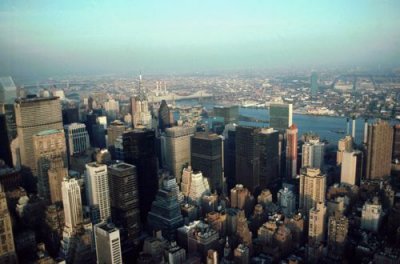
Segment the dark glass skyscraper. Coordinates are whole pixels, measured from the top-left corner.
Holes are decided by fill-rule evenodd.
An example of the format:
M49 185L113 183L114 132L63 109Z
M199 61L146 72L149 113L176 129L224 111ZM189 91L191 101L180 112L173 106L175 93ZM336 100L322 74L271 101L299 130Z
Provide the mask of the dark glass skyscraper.
M393 143L393 151L392 158L393 160L396 159L400 160L400 124L398 124L394 126Z
M165 131L166 128L171 127L170 112L169 108L165 100L162 100L159 110L159 116L158 114L159 120L159 128L161 131Z
M130 164L135 165L137 169L139 194L140 212L142 222L146 222L147 215L151 208L151 204L154 199L158 189L158 177L157 173L158 167L155 149L155 134L154 130L142 129L134 129L134 130L126 132L122 135L123 142L124 161Z
M195 134L191 139L191 160L192 168L195 170L201 171L206 178L208 178L210 185L212 191L221 190L223 186L222 175L222 138L215 134L211 134L207 132L200 132Z
M214 116L224 118L224 122L225 124L234 123L238 123L239 112L239 108L236 104L235 106L215 106L214 109Z
M262 129L258 135L258 140L260 151L260 186L262 189L267 188L272 189L278 191L278 186L280 177L279 176L279 132L270 127L269 129Z

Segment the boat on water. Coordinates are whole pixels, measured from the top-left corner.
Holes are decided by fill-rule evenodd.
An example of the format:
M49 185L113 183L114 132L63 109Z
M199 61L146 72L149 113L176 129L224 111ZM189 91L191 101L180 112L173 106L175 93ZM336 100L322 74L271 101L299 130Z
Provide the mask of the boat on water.
M332 132L338 134L345 134L345 130L329 130Z

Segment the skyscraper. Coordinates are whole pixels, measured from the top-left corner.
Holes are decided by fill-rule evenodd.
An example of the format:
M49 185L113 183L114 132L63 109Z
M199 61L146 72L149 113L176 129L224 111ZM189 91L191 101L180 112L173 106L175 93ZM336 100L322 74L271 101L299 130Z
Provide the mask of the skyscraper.
M124 160L125 162L136 166L137 170L140 209L140 213L142 222L146 222L147 214L151 208L151 204L154 199L158 189L158 176L157 172L158 168L155 150L155 134L154 130L142 129L134 129L134 130L123 133L123 144Z
M136 166L125 163L118 163L108 166L111 206L113 223L122 228L121 232L125 232L128 234L128 238L137 238L140 233L140 222L139 199L139 195Z
M259 148L258 144L257 135L261 129L252 127L238 126L236 129L236 184L242 184L252 192L254 192L260 185L259 180L259 171L260 165Z
M57 158L53 158L50 164L50 168L48 170L48 178L50 189L50 199L51 203L61 202L62 200L61 185L64 178L68 176L68 170L64 160L62 157L55 157Z
M355 150L357 151L347 152L348 151L343 152L342 157L343 157L341 169L341 183L344 183L352 185L359 185L362 176L363 162L363 153L360 151Z
M111 223L101 223L95 226L94 231L95 235L96 249L97 263L100 264L106 263L109 264L122 264L122 257L120 237L120 233L118 229Z
M227 124L225 128L223 135L224 139L223 146L224 144L224 174L226 181L228 190L234 187L236 183L236 126L232 124Z
M289 127L286 131L287 140L286 145L286 176L288 180L295 178L297 174L297 153L298 133L298 129L297 127L294 123L293 125Z
M381 179L386 176L389 176L391 171L392 143L393 145L393 128L385 121L380 120L373 124L368 124L367 147L366 166L365 173L366 179L372 180L377 179Z
M191 154L191 146L190 148L191 137L193 136L195 129L194 127L175 126L175 127L166 128L165 133L161 137L161 148L163 164L163 167L170 170L170 171L176 178L179 184L181 177L182 169L190 163Z
M13 232L11 219L9 211L7 205L6 197L5 193L1 184L0 185L0 242L0 263L11 263L9 264L17 263L17 258L15 250Z
M224 118L224 123L227 124L238 123L239 119L239 106L235 105L231 106L214 106L214 116Z
M324 203L325 202L318 202L310 209L309 214L309 225L308 232L309 244L314 245L319 244L320 242L324 241L325 237L326 226L327 214L327 209Z
M260 150L260 188L267 188L276 190L279 184L280 179L279 174L279 132L271 128L266 129L262 128L258 135L258 142Z
M136 128L144 128L151 129L152 122L151 121L152 117L148 107L148 103L144 90L142 86L142 78L140 74L139 79L139 84L138 82L139 92L138 90L139 95L133 100L131 98L131 106L133 123L133 127Z
M293 192L293 191L286 187L285 187L279 191L277 195L278 200L278 204L282 209L282 211L286 217L292 216L295 212L296 208L296 198L294 193Z
M398 124L394 126L393 144L393 150L392 159L395 160L395 159L400 160L400 124Z
M73 124L65 125L64 128L66 136L67 146L69 156L85 152L90 146L89 135L86 129L86 125L82 123L71 123Z
M373 199L365 202L362 209L361 220L361 228L370 231L374 232L378 232L379 230L383 215L382 205L379 201L378 197L373 197Z
M7 123L5 114L0 114L0 146L2 146L0 149L0 159L2 159L9 167L13 167L13 162L10 144L11 143L8 134Z
M99 208L99 219L92 219L92 222L96 223L97 222L107 221L111 216L110 197L107 166L93 162L86 164L85 177L85 183L87 195L88 203L92 208L97 207Z
M60 171L61 175L55 172L56 169L63 169L67 168L67 157L65 141L65 136L63 130L58 130L55 129L51 130L45 130L33 135L32 139L33 141L34 157L36 168L37 184L38 194L47 201L52 202L52 198L56 200L56 197L51 197L52 192L55 195L56 191L51 192L51 188L61 188L61 184L65 171ZM49 173L50 167L53 171L51 179L53 184L50 186L50 177Z
M172 125L170 113L171 115L171 113L167 104L165 100L162 100L159 110L158 119L159 117L159 128L161 131L165 131L165 129L171 127Z
M184 196L187 197L190 203L195 205L200 206L202 197L205 195L210 194L210 189L209 184L207 178L203 177L203 175L201 171L194 172L190 166L183 169L181 185L181 190Z
M278 103L271 103L270 106L270 127L272 127L282 132L285 132L288 128L292 126L292 104Z
M302 167L308 167L322 169L322 167L324 163L325 145L324 143L319 141L319 139L310 139L302 145Z
M314 72L311 74L310 81L310 86L311 94L312 96L316 96L318 92L319 88L318 87L318 76L316 72Z
M352 151L352 148L353 140L351 136L347 135L347 136L343 138L338 141L337 162L337 165L341 165L342 163L343 158L343 154L346 150L348 152Z
M335 212L335 214L329 217L328 226L328 251L330 256L335 256L340 259L344 252L345 247L346 243L349 224L348 218L339 212Z
M223 150L222 139L217 134L213 134L206 132L197 132L191 139L191 163L194 170L201 171L208 180L212 191L218 191L222 190L223 184L223 177L222 171L223 163L223 158L222 154Z
M33 135L45 130L58 129L58 130L63 129L61 110L61 105L59 100L57 97L39 98L29 98L17 99L15 103L15 108L17 131L20 144L21 165L31 169L35 176L37 166L35 162L35 156L31 154L34 153L33 140Z
M114 120L109 126L107 130L107 134L108 136L107 141L107 145L108 147L116 145L115 144L115 142L117 138L123 134L126 129L124 123L119 120Z
M10 76L6 77L0 77L0 104L13 104L17 96L17 89L13 80Z
M80 186L77 180L73 178L69 179L65 178L61 184L62 198L64 208L64 212L65 226L71 230L73 230L79 226L83 221L83 217L82 206Z
M326 176L322 174L320 170L315 168L306 168L301 171L300 177L299 206L306 214L313 207L318 203L325 203L326 183Z

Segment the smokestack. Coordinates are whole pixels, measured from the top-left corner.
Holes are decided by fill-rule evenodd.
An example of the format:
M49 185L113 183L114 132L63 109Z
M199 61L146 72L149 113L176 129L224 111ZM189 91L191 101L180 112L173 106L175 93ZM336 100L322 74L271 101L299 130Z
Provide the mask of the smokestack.
M353 116L352 123L352 137L354 142L355 142L355 138L356 126L356 121L355 116Z
M365 119L364 128L364 144L367 144L368 136L368 119Z
M350 133L350 124L348 116L347 119L347 128L346 135L349 135Z

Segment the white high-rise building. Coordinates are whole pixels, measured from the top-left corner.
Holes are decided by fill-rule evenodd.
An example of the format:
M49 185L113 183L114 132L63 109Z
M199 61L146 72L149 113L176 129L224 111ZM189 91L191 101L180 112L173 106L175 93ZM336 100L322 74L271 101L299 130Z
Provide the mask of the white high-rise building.
M311 139L307 141L307 142L303 144L302 151L302 167L306 167L317 168L321 169L323 165L324 161L324 151L325 145L324 143L319 141L319 139Z
M119 230L113 224L105 223L101 223L95 226L95 237L96 249L97 263L100 264L106 263L107 264L122 264L122 254L121 249L120 234Z
M65 179L61 184L62 196L64 209L65 221L65 226L70 229L74 229L83 222L82 204L81 197L81 193L79 184L77 180L73 178L69 179Z
M300 177L299 207L303 210L304 213L308 213L310 209L320 202L325 203L326 183L326 175L321 173L320 169L314 168L306 168L302 170Z
M79 123L71 123L73 124L65 125L64 127L64 131L65 129L68 151L69 155L72 156L72 155L85 152L90 146L89 136L87 131L86 128L85 124Z
M354 185L358 184L361 177L362 169L362 152L360 151L354 151L350 152L344 151L342 155L341 176L341 183L349 184L350 185Z
M278 200L278 204L281 208L285 216L290 216L294 214L296 210L296 199L295 195L289 188L285 187L279 191L277 195Z
M86 164L85 176L87 195L88 201L90 206L98 206L100 215L100 221L105 221L111 217L110 201L110 197L108 177L107 166L94 162Z
M318 202L314 207L310 209L309 214L309 223L308 234L309 242L312 246L313 245L317 244L323 241L325 237L326 224L327 218L327 208L323 202Z
M337 162L337 165L341 165L342 163L343 158L343 154L346 150L346 152L350 152L352 151L353 139L350 135L347 135L347 136L343 138L338 141Z
M372 201L366 201L362 209L361 228L374 232L378 232L383 214L382 206L379 201L378 197L374 197Z
M209 184L207 178L205 178L201 172L193 172L193 171L190 165L188 168L183 168L181 187L182 192L185 196L189 198L189 200L197 205L200 205L202 197L207 194L210 194L210 189Z

